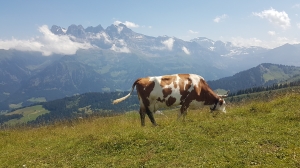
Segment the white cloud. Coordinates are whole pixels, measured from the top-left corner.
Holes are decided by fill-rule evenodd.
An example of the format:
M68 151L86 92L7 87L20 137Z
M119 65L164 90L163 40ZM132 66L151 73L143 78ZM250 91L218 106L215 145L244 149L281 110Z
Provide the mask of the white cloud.
M300 4L297 4L293 5L292 9L293 8L300 8Z
M126 21L125 20L125 25L130 28L138 28L139 26L139 25L132 22Z
M118 31L119 35L123 29L123 27L119 26L117 27Z
M218 16L213 20L213 21L217 23L218 23L222 20L226 19L228 16L226 14L222 14L224 15Z
M104 39L104 42L107 44L111 44L112 42L109 36L109 34L108 36L105 32L101 32L94 35L92 33L89 37L88 35L88 39Z
M121 40L116 41L116 44L113 44L111 48L109 49L114 51L116 52L129 53L131 52L129 48L128 49L127 45L124 40L121 39ZM115 45L117 44L118 46Z
M297 23L297 26L300 30L300 23Z
M127 26L125 27L132 28L136 28L141 27L139 25L132 22L127 21L123 22L119 21L115 21L114 23L115 25L119 25L121 23L125 25Z
M127 45L123 39L119 39L118 42L119 44L123 46L127 46Z
M109 49L115 51L116 52L129 53L130 53L130 50L125 46L121 47L117 47L114 43L113 46Z
M198 34L198 32L191 30L187 31L192 34Z
M231 41L234 46L243 47L257 46L261 46L262 45L262 41L259 39L255 38L251 38L247 39L240 37L233 37L232 36Z
M188 55L190 55L190 51L185 47L183 45L182 50Z
M271 45L272 44L277 47L283 45L287 43L292 44L299 44L300 42L299 40L295 39L290 39L286 37L277 37L277 39L273 41L271 41Z
M168 50L172 50L174 41L176 41L172 38L169 38L169 39L162 42L161 43L165 45Z
M118 25L123 22L117 20L116 22L115 20L113 24L116 25Z
M36 37L29 40L22 40L14 39L14 38L10 40L0 40L0 49L6 49L4 50L13 49L24 51L35 51L42 52L43 55L48 56L54 53L58 54L69 55L75 54L78 49L87 49L95 47L93 46L89 43L83 42L85 43L80 43L72 41L70 36L64 35L56 35L52 33L49 29L47 25L42 25L44 26L39 27L39 32L43 34L42 35L41 37Z
M257 38L250 38L246 39L241 37L233 37L232 36L231 41L234 46L242 47L246 47L257 46L271 49L285 44L287 43L292 44L299 44L300 42L299 40L295 39L289 39L285 37L278 37L275 39L271 41L263 41Z
M268 31L268 34L272 36L276 35L276 32L274 31Z
M288 15L285 11L279 12L272 8L271 9L262 11L258 13L254 12L253 13L254 16L257 16L263 19L267 19L270 23L277 25L284 29L288 29L286 28L290 27L290 19Z
M151 46L153 47L149 47L153 50L165 50L166 48L167 47L163 47Z

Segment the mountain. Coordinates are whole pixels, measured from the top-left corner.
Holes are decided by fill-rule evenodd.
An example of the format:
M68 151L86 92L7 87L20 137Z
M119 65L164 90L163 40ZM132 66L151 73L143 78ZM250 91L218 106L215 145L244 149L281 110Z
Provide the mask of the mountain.
M262 54L262 59L263 61L267 61L270 63L278 64L293 65L300 65L300 47L299 43L298 45L285 44L285 45L280 46L271 50L270 50L263 55Z
M209 81L208 82L211 88L215 89L219 89L230 90L231 92L235 92L239 90L249 88L261 86L268 86L277 83L284 82L290 80L295 77L298 77L300 73L300 67L281 65L277 64L265 63L257 66L253 68L243 71L240 72L232 76L223 78L217 80Z
M202 45L199 40L184 41L175 37L164 36L154 37L144 35L133 31L124 25L121 23L117 25L113 24L109 26L105 29L100 25L96 27L89 27L84 29L82 25L70 25L66 31L62 28L58 26L53 25L51 29L52 33L59 35L69 35L74 36L73 40L80 42L84 41L89 42L94 45L101 49L108 49L116 52L129 53L134 53L141 54L145 56L158 56L179 54L182 55L203 55L208 58L212 55L220 56L220 53L214 51L222 50L223 46L223 42L219 41L215 42L215 46L213 47ZM228 47L227 50L231 50Z
M7 98L21 87L23 82L29 78L39 73L54 61L60 58L62 56L55 55L48 57L41 57L41 54L37 52L23 52L15 50L0 50L0 102Z
M235 46L230 42L214 41L205 37L200 37L187 41L182 40L175 37L164 36L154 37L149 36L134 32L123 24L112 24L105 29L100 25L93 27L91 26L85 29L84 29L82 25L70 25L67 30L55 25L51 29L52 33L59 35L71 35L73 40L79 42L89 42L101 50L112 51L119 53L123 53L136 54L145 57L164 57L176 55L186 57L201 57L200 62L205 61L212 65L213 68L217 68L216 73L218 70L227 71L223 74L229 74L231 75L238 72L258 65L262 63L271 63L289 65L300 66L300 61L299 44L295 44L293 45L287 44L274 49L268 49L256 46L244 47ZM207 76L206 79L215 79L226 76L219 75L213 77ZM180 58L177 62L181 62Z
M253 47L255 46L249 47L242 47L234 46L231 42L227 42L225 43L221 41L214 41L210 39L203 37L199 37L191 40L191 41L195 42L202 46L203 47L208 49L221 55L221 56L228 57L236 56L253 54L257 54L262 53L268 51L268 49L260 47Z
M73 57L66 56L54 62L48 66L39 73L30 77L26 82L25 80L21 88L9 97L11 98L7 100L9 104L13 103L22 102L25 106L31 104L30 99L33 98L43 97L47 100L51 100L63 97L89 92L102 91L101 89L107 86L113 82L108 79L104 78L101 74L99 74L91 67L85 64L78 62Z

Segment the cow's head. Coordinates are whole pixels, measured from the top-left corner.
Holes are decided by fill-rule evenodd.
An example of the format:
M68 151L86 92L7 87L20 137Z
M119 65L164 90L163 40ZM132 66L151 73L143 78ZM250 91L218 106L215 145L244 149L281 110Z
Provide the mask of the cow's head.
M227 94L223 95L218 95L219 99L214 103L216 104L214 104L210 107L211 111L221 111L225 113L226 113L226 108L225 110L226 104L224 98L228 97L228 95L229 91L228 90Z

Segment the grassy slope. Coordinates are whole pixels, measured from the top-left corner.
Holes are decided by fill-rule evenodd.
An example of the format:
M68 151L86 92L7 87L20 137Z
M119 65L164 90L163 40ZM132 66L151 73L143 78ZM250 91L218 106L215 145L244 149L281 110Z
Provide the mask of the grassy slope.
M221 114L213 115L209 113L207 108L200 110L189 110L186 122L176 121L177 110L165 112L165 115L155 115L159 126L152 128L148 119L145 127L140 127L139 117L137 113L129 113L115 117L83 119L67 123L63 122L50 126L42 126L38 128L16 128L4 130L0 130L0 163L2 167L20 167L24 164L28 167L152 167L245 167L253 166L264 167L300 167L300 143L299 139L300 115L300 89L267 102L262 101L234 104L229 104L227 108L227 114Z
M263 77L265 81L266 82L270 80L272 80L276 79L280 81L281 80L289 78L289 75L285 73L282 69L278 68L278 66L274 65L273 65L269 67L269 70L271 70L263 74Z
M10 113L5 114L7 115L18 114L22 114L23 116L22 118L18 119L14 119L4 123L7 124L12 125L17 124L21 124L25 123L29 121L35 120L40 115L48 113L49 111L43 108L42 105L35 105L37 106L32 106L20 109Z

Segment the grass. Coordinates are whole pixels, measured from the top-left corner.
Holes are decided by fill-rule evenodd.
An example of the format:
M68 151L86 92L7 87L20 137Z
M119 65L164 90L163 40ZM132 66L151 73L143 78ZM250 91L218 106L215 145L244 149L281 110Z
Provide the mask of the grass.
M232 104L228 104L227 113L211 114L207 108L200 110L189 110L185 123L177 120L177 109L164 111L164 115L154 115L159 126L155 127L151 126L150 121L146 119L146 127L141 127L138 113L131 112L118 116L102 118L95 117L91 118L74 120L70 122L64 121L51 125L34 128L25 127L0 130L0 161L1 167L37 167L253 167L300 167L300 143L299 139L300 131L300 93L290 93L283 96L278 96L268 101L251 101Z
M23 102L16 104L9 104L9 108L13 109L22 107L22 104Z
M34 120L39 116L43 114L45 114L49 112L49 111L43 108L42 105L35 105L37 106L33 106L24 108L14 111L10 113L4 114L7 115L18 114L22 114L23 116L23 117L19 119L14 119L8 121L3 124L13 125L26 123L26 122Z
M273 79L282 80L290 78L289 75L288 75L281 69L274 65L273 65L271 66L270 67L270 71L266 72L268 73L263 74L263 77L265 81L266 82L270 80L275 80Z

